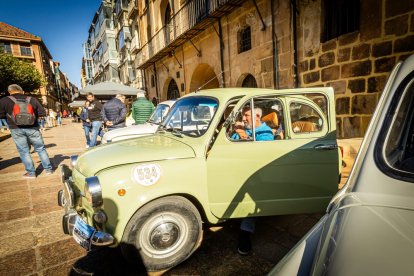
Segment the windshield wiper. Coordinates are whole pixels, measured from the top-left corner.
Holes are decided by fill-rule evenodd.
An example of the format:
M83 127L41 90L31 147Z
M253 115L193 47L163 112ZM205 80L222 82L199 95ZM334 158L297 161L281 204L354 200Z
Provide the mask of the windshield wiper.
M168 128L165 126L162 127L167 131L171 131L172 134L181 138L184 136L182 134L178 129L174 128L174 127L172 123L169 124L170 127Z

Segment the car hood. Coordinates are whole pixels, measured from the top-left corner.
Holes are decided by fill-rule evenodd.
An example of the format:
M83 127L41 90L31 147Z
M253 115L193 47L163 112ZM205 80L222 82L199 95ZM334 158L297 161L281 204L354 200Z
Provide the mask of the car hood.
M157 134L154 135L136 138L117 142L105 144L89 150L78 158L76 165L77 170L85 176L91 176L104 169L115 166L134 163L149 162L156 160L191 158L196 157L192 148L185 143L164 135Z
M414 212L412 199L399 196L373 195L351 195L351 198L345 198L338 207L329 216L325 223L313 268L313 275L411 275L414 270L414 263L412 259L414 252Z
M112 130L107 132L104 136L102 140L104 144L105 143L111 141L116 141L131 138L142 135L147 135L154 134L157 129L160 126L156 124L146 123L145 124L135 125L127 127Z

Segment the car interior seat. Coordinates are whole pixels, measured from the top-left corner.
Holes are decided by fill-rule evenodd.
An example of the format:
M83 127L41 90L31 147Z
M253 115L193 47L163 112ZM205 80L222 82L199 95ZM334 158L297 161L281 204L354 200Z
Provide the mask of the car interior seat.
M278 133L279 127L280 129L280 124L277 113L273 111L268 114L264 116L262 116L261 120L266 123L266 125L270 127L272 130L274 137L275 135L275 140L278 140L283 139L283 129L282 131Z

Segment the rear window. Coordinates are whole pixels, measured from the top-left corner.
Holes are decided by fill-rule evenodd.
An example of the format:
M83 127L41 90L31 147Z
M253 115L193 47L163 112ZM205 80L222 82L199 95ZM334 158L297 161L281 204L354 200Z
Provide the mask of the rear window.
M381 132L378 146L376 151L380 167L387 174L395 178L414 182L414 78L412 73L399 87L388 112Z

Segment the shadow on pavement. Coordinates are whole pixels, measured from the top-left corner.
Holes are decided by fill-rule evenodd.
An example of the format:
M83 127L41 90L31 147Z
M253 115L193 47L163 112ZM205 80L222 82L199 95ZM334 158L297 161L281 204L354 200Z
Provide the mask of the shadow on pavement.
M137 265L129 264L123 257L121 252L120 247L114 248L105 248L99 248L91 251L84 257L78 260L73 266L69 274L70 276L85 275L147 275L145 268L137 262Z

